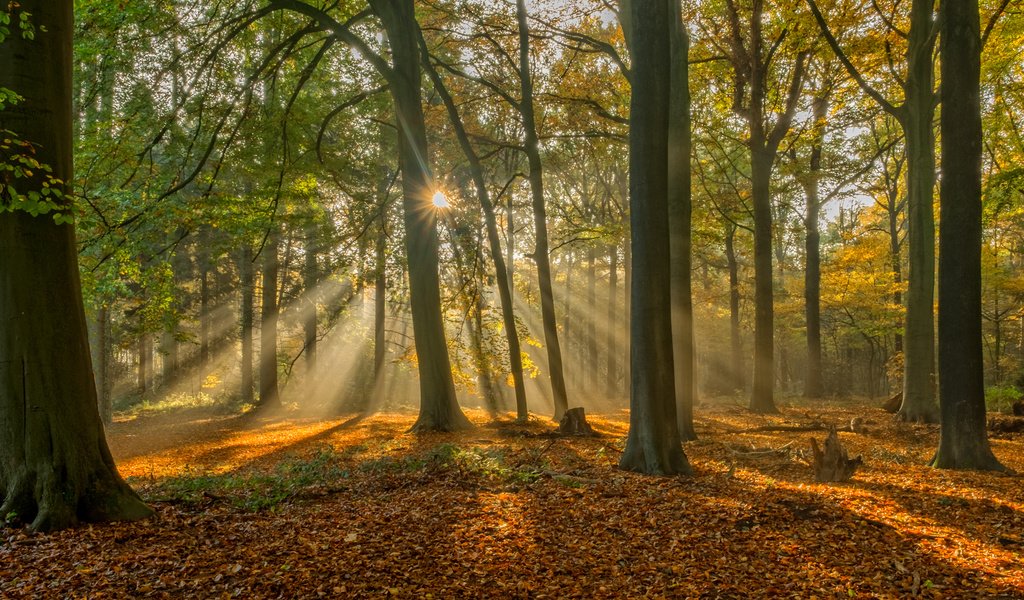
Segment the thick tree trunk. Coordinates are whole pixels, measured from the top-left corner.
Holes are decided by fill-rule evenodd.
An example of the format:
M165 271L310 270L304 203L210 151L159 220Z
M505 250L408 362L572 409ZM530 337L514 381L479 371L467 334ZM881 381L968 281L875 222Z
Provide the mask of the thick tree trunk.
M470 141L460 114L450 94L430 61L425 42L422 42L423 59L426 71L445 106L463 152L468 161L478 200L483 211L488 241L488 245L494 267L504 328L506 335L517 408L517 420L525 423L529 417L519 335L514 313L511 265L513 238L511 193L508 214L508 235L509 253L507 262L502 253L494 207L490 197L482 164Z
M59 529L83 522L146 518L151 512L118 474L104 437L88 346L88 337L77 262L77 250L73 224L56 224L51 213L34 217L25 212L0 210L0 324L0 428L0 517L15 516L36 531ZM35 145L35 158L51 167L53 176L65 182L72 182L72 121L71 92L73 8L72 0L22 0L19 8L30 15L37 32L34 41L12 34L0 48L0 81L25 99L0 113L0 128ZM41 173L36 179L18 181L21 193L42 190ZM63 193L71 194L70 184L64 184Z
M751 152L754 225L755 314L753 389L749 409L758 413L772 413L777 412L773 397L774 381L774 312L773 303L774 293L772 259L772 224L770 182L774 157L763 149L754 148Z
M517 0L517 11L519 42L519 62L521 89L520 109L525 133L524 145L529 165L529 178L535 227L535 248L533 256L537 267L545 345L547 349L549 374L554 402L554 420L559 421L568 408L568 398L563 370L563 361L555 313L551 274L545 200L543 186L543 171L534 108L533 87L529 57L529 32L525 0Z
M449 431L468 428L471 424L459 407L453 382L442 316L439 281L437 215L431 201L435 186L426 161L429 156L420 94L421 88L419 34L412 0L371 0L370 4L381 19L387 32L393 59L390 88L394 100L398 127L399 164L402 171L403 211L413 324L420 383L420 415L412 431Z
M982 338L981 267L982 231L982 129L980 99L980 28L977 0L964 0L960 2L943 2L941 9L941 66L942 88L940 208L941 212L939 280L939 390L941 419L939 448L932 462L934 467L1003 470L990 448L987 436Z
M898 415L903 420L919 422L936 422L937 416L934 389L934 348L935 226L933 210L933 197L935 178L933 59L934 38L930 37L933 24L933 0L913 0L908 43L908 74L906 84L906 97L901 120L906 140L907 162L907 216L909 264L905 335L903 404Z
M668 215L670 231L672 317L673 347L679 432L682 439L687 442L698 439L693 422L693 410L696 394L691 274L692 268L691 252L692 234L691 150L692 151L688 60L689 40L682 18L678 0L671 0L672 14L669 21L671 56L671 88L668 139Z
M663 366L673 364L672 308L670 278L668 135L670 104L670 38L671 0L630 3L631 53L633 59L630 131L630 186L633 275L632 285L630 426L625 448L619 464L622 469L651 474L671 475L692 472L683 451L677 423L674 371Z
M254 311L254 274L252 250L248 242L244 242L239 263L241 301L240 306L241 360L240 372L241 376L241 398L243 403L252 404L254 388L253 359L254 350L253 337Z
M278 307L277 302L279 260L278 256L279 238L279 225L275 220L271 224L262 253L262 293L259 370L259 404L261 408L276 408L281 406L278 383L277 342Z

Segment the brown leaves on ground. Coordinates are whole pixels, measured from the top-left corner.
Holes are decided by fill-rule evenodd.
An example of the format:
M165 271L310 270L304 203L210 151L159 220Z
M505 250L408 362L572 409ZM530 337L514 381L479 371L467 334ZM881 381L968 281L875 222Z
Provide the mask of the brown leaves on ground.
M472 413L478 429L460 434L410 435L411 415L382 415L325 420L267 420L254 416L193 418L183 423L156 416L115 424L108 433L122 471L157 509L157 517L146 522L95 526L39 537L8 529L0 544L0 595L7 597L413 597L417 598L856 597L1024 597L1024 488L1019 477L986 473L937 471L924 466L937 444L937 428L894 423L883 410L854 403L824 403L786 410L782 416L760 417L730 406L701 407L697 421L700 440L685 447L698 474L686 479L653 478L616 470L627 426L627 414L588 416L602 438L553 438L525 435L550 430L554 425L540 419L525 428ZM865 465L848 484L815 484L802 456L812 435L823 440L824 432L738 430L824 423L843 425L860 416L861 433L839 434L852 455L863 454ZM1011 432L992 439L995 453L1008 467L1024 472L1024 437Z

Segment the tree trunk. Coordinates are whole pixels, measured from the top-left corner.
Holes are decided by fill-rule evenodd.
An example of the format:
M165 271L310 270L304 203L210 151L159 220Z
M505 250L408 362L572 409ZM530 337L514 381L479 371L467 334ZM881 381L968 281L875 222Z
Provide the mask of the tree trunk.
M385 214L381 214L380 221L381 225L375 245L374 332L374 380L373 399L376 402L384 399L381 397L386 357L386 302L387 284L386 261L386 233L384 228Z
M810 398L819 398L823 395L820 317L820 287L821 277L819 216L820 212L820 182L822 147L824 142L826 119L828 115L828 90L823 95L816 97L813 102L813 144L811 149L810 168L804 184L806 201L805 232L805 310L807 353L807 361L804 388L804 396Z
M616 339L617 324L620 319L617 299L618 289L618 248L616 244L612 243L609 250L609 279L608 296L606 344L607 348L607 374L605 390L606 395L610 398L618 395L618 351Z
M418 27L412 0L371 0L370 4L381 19L386 30L393 57L393 69L390 74L390 90L394 100L398 130L399 163L402 171L403 211L413 325L421 394L419 419L412 427L413 431L449 431L468 428L471 424L459 407L453 382L441 308L439 281L437 215L431 201L435 186L426 161L429 156L421 100L421 83Z
M740 327L740 301L738 263L735 251L735 237L737 229L735 224L729 223L725 238L725 248L729 277L730 333L730 352L731 356L729 377L730 391L743 390L746 384L742 350Z
M104 423L111 423L113 415L110 374L110 361L112 352L111 333L111 320L109 306L104 302L97 311L97 343L96 362L94 366L94 371L98 396L98 403L100 415Z
M754 225L755 314L753 390L749 409L758 413L771 413L778 412L773 399L774 378L774 329L772 249L772 227L770 185L773 157L762 149L752 149L752 177Z
M138 362L137 385L138 391L141 395L151 391L151 363L152 353L150 343L150 334L143 331L140 335L138 341Z
M34 217L25 212L0 209L0 323L5 323L0 332L0 489L3 495L0 514L6 519L13 515L37 531L65 528L80 522L138 519L153 514L118 475L104 436L97 403L77 261L77 247L73 224L55 224L53 213ZM19 9L30 14L37 32L34 40L11 34L0 48L0 80L25 99L0 113L0 128L35 146L35 158L52 168L52 175L65 183L60 190L70 196L72 173L72 120L71 93L73 6L71 0L23 0ZM18 181L19 192L42 191L44 175L38 172L33 178ZM73 214L68 202L60 197L61 209Z
M586 287L587 294L586 299L587 321L587 356L589 372L587 376L589 392L595 391L600 372L598 357L597 318L597 286L596 263L597 249L592 245L587 248Z
M941 417L939 448L931 464L935 467L1004 470L991 451L987 436L982 338L981 267L982 233L982 129L980 99L980 26L977 0L964 0L960 2L943 2L941 6L941 99L942 103L941 124L940 242L939 285L939 392Z
M254 290L254 274L252 250L248 242L243 242L242 254L239 260L240 288L241 298L240 307L241 359L241 398L243 403L252 405L254 398L253 354Z
M903 281L902 273L901 244L899 230L899 215L898 204L894 195L889 197L889 204L887 208L888 231L889 235L891 267L895 290L893 294L893 301L895 306L903 306L903 295L900 288ZM904 353L903 334L898 332L894 336L894 353Z
M199 237L198 259L200 272L200 364L204 369L210 364L210 324L212 307L210 301L210 256L208 247L209 243L209 232L203 228Z
M630 129L630 185L633 279L632 284L630 425L625 448L619 463L620 468L650 474L672 475L692 472L683 450L677 424L674 370L662 366L673 364L672 307L670 283L670 246L668 220L669 177L668 172L671 55L670 38L671 0L630 3L631 42L630 49L633 60Z
M902 420L921 422L935 422L937 418L934 390L934 312L935 226L933 210L933 197L935 178L935 144L933 128L934 104L933 77L933 0L913 0L908 43L908 73L901 123L906 137L907 165L907 216L909 264L905 333L903 405L898 414Z
M692 420L696 394L692 293L692 263L691 259L692 225L691 156L692 152L688 58L689 50L689 38L683 23L678 0L672 0L670 22L671 82L668 139L668 215L670 231L672 317L673 347L679 433L684 442L698 439Z
M319 271L317 261L317 234L315 225L309 224L306 233L304 264L304 299L306 304L303 317L305 361L307 374L313 374L316 367L317 357L317 288L319 281Z
M533 256L537 267L545 345L547 349L548 365L554 404L554 420L559 421L568 408L568 399L563 370L563 361L556 320L553 296L544 192L543 187L543 171L534 109L533 86L529 58L529 32L525 0L517 0L517 11L519 42L519 62L521 89L520 109L525 133L524 145L529 165L529 178L535 227L535 248Z
M262 253L262 294L259 371L259 404L261 408L276 408L281 406L278 383L277 340L278 307L277 302L279 261L278 257L279 235L279 225L275 219L271 224Z

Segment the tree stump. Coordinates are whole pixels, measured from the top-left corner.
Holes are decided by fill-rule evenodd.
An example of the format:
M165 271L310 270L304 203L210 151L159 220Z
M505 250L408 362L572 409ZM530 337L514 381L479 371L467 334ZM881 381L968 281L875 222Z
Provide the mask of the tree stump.
M840 442L835 427L831 426L824 443L824 450L820 449L816 440L812 438L810 442L813 456L813 468L816 482L841 482L848 481L859 466L863 464L862 457L858 455L855 459L849 459L847 452Z
M561 435L588 436L595 436L597 435L586 420L584 407L576 407L568 410L562 418L559 425L558 432Z

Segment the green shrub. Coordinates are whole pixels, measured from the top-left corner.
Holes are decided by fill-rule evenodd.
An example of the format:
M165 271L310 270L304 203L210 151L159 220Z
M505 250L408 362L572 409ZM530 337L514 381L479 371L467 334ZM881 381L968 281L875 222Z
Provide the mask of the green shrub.
M1012 412L1013 404L1020 401L1024 395L1016 386L1010 385L988 387L985 392L986 406L988 411L1007 413Z

